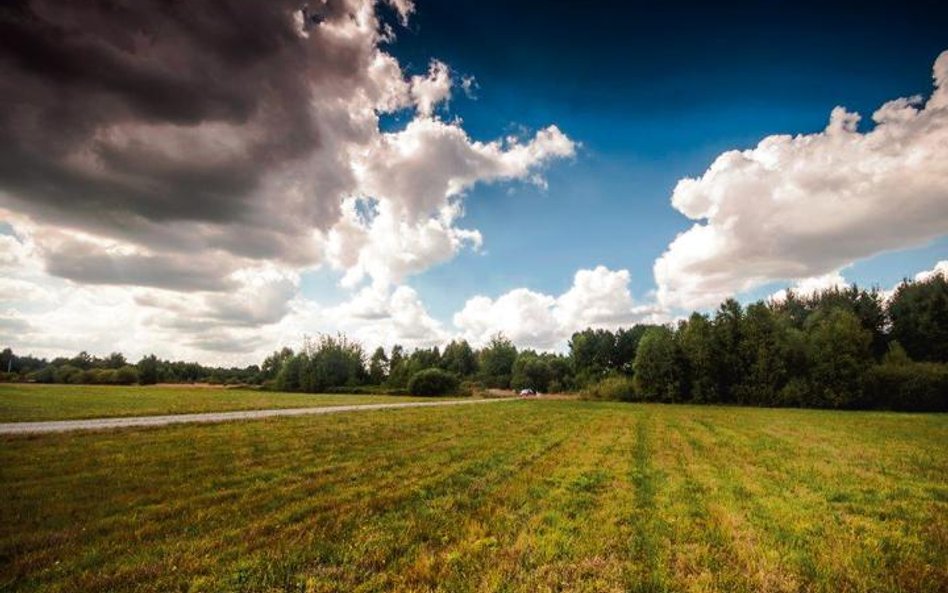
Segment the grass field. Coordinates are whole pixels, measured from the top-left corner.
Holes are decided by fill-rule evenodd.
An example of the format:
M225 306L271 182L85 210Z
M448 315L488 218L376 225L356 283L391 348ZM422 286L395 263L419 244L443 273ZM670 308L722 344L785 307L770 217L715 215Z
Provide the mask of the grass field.
M277 393L244 389L227 389L202 386L187 387L181 386L103 386L79 385L0 384L0 422L32 421L228 411L275 408L290 408L372 403L388 403L404 401L419 401L423 398L366 395Z
M948 416L616 404L569 401L516 401L485 406L415 409L101 433L0 438L0 590L15 591L747 591L946 591L948 582Z

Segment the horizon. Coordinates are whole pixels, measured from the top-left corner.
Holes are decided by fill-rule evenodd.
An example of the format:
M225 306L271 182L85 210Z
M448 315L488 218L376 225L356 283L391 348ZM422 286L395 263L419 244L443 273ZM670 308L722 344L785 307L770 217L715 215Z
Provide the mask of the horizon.
M45 358L114 352L228 367L256 364L281 345L297 349L304 335L345 333L366 347L429 347L464 338L477 348L499 331L521 348L562 351L575 330L670 322L733 297L743 304L778 295L787 286L804 293L852 283L891 291L902 279L948 270L948 45L938 24L946 22L946 7L928 2L909 14L878 3L850 9L746 3L720 10L695 5L685 12L638 4L615 10L553 2L541 13L514 2L498 20L498 8L469 1L446 7L431 2L339 0L314 10L283 2L215 13L211 7L193 7L191 13L145 5L114 12L36 2L2 11L0 66L4 106L0 121L6 140L0 160L0 345Z

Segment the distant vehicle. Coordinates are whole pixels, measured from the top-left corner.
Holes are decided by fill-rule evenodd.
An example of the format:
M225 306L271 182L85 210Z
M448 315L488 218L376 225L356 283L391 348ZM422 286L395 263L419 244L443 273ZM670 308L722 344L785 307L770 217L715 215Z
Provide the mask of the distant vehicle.
M528 397L537 395L535 391L532 389L527 388L529 389L524 389L520 391L520 396L523 397Z

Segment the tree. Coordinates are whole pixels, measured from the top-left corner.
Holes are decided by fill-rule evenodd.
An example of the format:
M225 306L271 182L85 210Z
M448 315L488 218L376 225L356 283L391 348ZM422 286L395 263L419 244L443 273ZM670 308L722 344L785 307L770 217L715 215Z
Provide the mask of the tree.
M87 370L93 368L94 359L88 352L83 351L70 360L70 365L83 370Z
M502 334L498 333L491 337L490 342L480 351L480 370L482 379L485 385L496 388L509 388L513 365L517 355L517 350L511 341Z
M656 326L650 325L637 324L630 328L619 328L615 333L614 345L611 363L611 367L627 375L633 375L633 365L638 345L642 337L649 328Z
M681 400L682 388L682 358L679 353L673 332L668 327L654 327L647 330L639 343L634 364L634 383L637 390L646 400L672 402Z
M276 376L276 388L281 391L293 392L300 391L301 387L301 376L303 364L303 353L297 355L293 355L285 359Z
M686 366L687 381L686 390L690 398L697 402L713 402L718 400L716 377L716 362L714 358L714 347L711 323L706 316L694 312L689 319L681 324L678 330L678 340Z
M283 366L286 360L294 356L293 349L284 346L281 350L275 351L264 359L260 369L261 379L265 381L275 379Z
M855 407L861 403L865 375L872 362L871 347L872 337L854 314L844 309L834 309L815 313L808 318L806 323L807 349L810 371L810 390L811 398L808 404L815 407L844 408Z
M448 395L456 393L459 387L459 382L456 376L439 368L427 368L416 373L412 376L408 384L408 390L412 395L423 396L429 396Z
M143 385L150 385L158 383L158 358L153 354L151 354L142 358L137 364L139 379L139 383Z
M105 367L111 369L119 369L126 366L128 364L126 358L122 353L118 352L111 352L104 362Z
M459 377L469 377L474 375L477 371L477 358L472 348L466 340L461 339L456 341L452 340L445 348L441 360L441 368L453 373Z
M519 353L512 367L511 387L515 389L532 389L538 392L547 392L553 375L552 371L548 362L534 351L530 350Z
M370 383L374 385L381 385L386 379L388 375L389 365L389 361L387 356L383 347L379 346L374 352L370 359L369 370L368 369Z
M306 340L299 358L301 362L299 387L302 391L314 393L323 391L332 387L356 386L364 383L368 376L365 367L365 356L361 345L357 342L350 340L342 333L336 336L322 335L316 341Z
M913 282L903 282L896 290L888 306L888 311L892 326L891 331L892 338L898 341L912 359L917 361L948 362L948 281L943 273L937 273L925 280Z
M743 320L743 311L741 306L735 299L727 299L719 308L715 315L712 325L712 348L713 372L716 396L720 402L734 401L734 389L743 376L745 369L744 361L741 354L741 328Z
M407 383L410 377L408 366L404 354L404 348L400 345L396 344L392 348L389 360L389 371L387 383L392 387L402 388L407 386Z
M775 405L779 400L778 394L788 380L786 363L787 353L783 338L788 328L781 327L778 318L771 308L762 302L749 305L743 318L741 335L740 354L744 370L735 388L735 399L738 403L753 405Z
M614 368L616 341L615 335L607 330L588 328L582 331L574 333L569 342L569 350L574 366L577 379L582 385L597 381Z

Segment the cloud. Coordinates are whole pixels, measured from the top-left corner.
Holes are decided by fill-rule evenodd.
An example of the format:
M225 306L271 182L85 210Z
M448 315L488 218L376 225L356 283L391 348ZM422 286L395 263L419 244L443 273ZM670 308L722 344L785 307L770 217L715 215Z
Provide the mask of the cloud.
M812 296L829 289L837 288L841 289L847 287L850 283L842 276L841 271L837 270L824 275L806 278L797 281L790 289L796 296ZM788 289L781 289L769 296L770 300L781 302L787 299Z
M44 0L34 0L6 11L0 21L0 94L5 100L0 115L0 205L30 217L36 223L35 240L46 242L46 228L71 230L135 247L131 256L91 254L81 260L47 246L49 272L74 280L183 289L229 290L222 278L234 270L267 262L297 269L317 266L326 259L328 234L345 222L344 203L363 196L387 204L397 223L423 228L430 218L449 228L456 219L443 214L447 200L478 182L531 177L544 162L573 153L571 141L554 127L543 130L529 144L472 141L457 122L445 123L432 116L437 104L450 98L452 81L448 65L432 59L427 73L406 77L397 60L383 50L389 36L372 0L334 0L305 6L286 0L246 5L235 0L189 8L148 0L113 11L93 4L62 5ZM415 107L418 116L402 132L383 134L379 127L379 114ZM202 284L179 267L181 256L224 272ZM402 21L413 12L413 2L389 1ZM453 256L450 246L435 262Z
M423 116L431 116L437 104L450 99L452 83L450 71L446 64L437 60L432 60L426 76L418 75L412 76L410 86L410 93L417 108L418 113Z
M823 132L793 136L779 135L764 138L754 149L722 153L701 177L681 179L673 192L672 205L697 223L676 238L654 265L658 299L663 306L689 308L711 306L727 297L770 282L824 275L882 251L917 246L948 232L948 81L948 52L943 52L934 64L934 91L926 103L919 97L895 99L881 106L873 115L874 127L864 133L857 130L859 115L838 107L832 110L829 123Z
M459 120L441 121L437 106L450 99L454 82L448 65L433 59L424 73L408 74L386 48L395 32L373 0L329 0L309 4L283 0L247 4L236 0L189 6L152 0L121 6L29 0L0 12L0 218L0 267L4 272L0 298L17 309L0 336L10 344L50 354L73 350L153 349L160 354L226 361L256 354L264 340L297 342L303 333L349 329L374 340L432 343L447 334L403 280L483 242L479 231L462 227L464 193L478 183L519 180L541 183L544 166L574 153L574 142L553 125L529 137L483 141L471 139ZM300 275L324 264L337 270L348 288L374 290L380 303L374 328L367 318L308 301L299 294ZM415 114L403 130L382 132L379 116L404 111ZM386 0L403 26L415 8L410 0Z
M920 272L915 275L914 280L918 282L925 282L938 275L948 278L948 260L941 260L930 270Z
M495 299L479 295L468 300L462 310L454 315L453 321L463 337L478 345L484 344L494 333L502 332L519 346L543 349L556 349L564 347L572 333L590 327L614 328L641 322L660 322L666 320L663 312L655 305L635 305L629 290L630 275L627 270L612 271L602 265L590 270L580 270L575 274L572 288L557 297L519 288L508 292Z
M477 230L458 228L455 223L464 214L459 197L475 183L534 178L538 169L554 159L573 156L576 145L555 126L540 130L527 143L514 138L486 143L471 140L461 127L430 118L416 118L402 131L383 135L365 154L358 165L360 184L366 195L374 198L370 205L371 215L365 216L359 210L366 202L351 198L343 203L341 220L329 233L328 247L329 261L335 268L348 271L344 284L354 285L367 276L383 284L400 283L407 275L419 272L452 257L465 246L479 247L483 239Z

